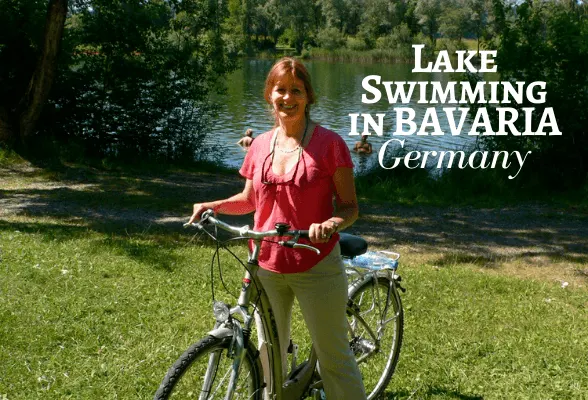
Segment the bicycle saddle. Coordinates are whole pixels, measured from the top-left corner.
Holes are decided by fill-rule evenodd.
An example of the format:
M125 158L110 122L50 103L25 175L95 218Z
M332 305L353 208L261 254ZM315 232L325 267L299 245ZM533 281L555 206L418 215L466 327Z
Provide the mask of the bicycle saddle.
M366 241L361 237L345 233L339 233L340 237L339 241L341 249L342 256L352 258L365 253L367 251L368 245Z

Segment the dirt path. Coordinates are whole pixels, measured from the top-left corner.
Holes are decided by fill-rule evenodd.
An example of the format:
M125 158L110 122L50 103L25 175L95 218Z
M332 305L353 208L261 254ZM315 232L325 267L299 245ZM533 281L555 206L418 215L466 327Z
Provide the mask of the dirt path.
M466 264L490 272L569 283L575 286L588 287L588 215L580 210L570 209L563 210L543 205L521 205L517 207L496 209L418 207L399 206L392 203L381 205L360 202L361 217L349 231L364 236L374 248L396 250L402 253L405 265L424 264L437 268L455 264ZM50 174L28 165L0 168L0 223L8 224L21 220L34 221L47 216L61 220L65 223L83 224L94 229L103 229L108 226L118 229L131 224L137 226L156 225L163 229L177 230L178 224L186 219L192 203L234 194L242 188L242 181L237 177L220 174L178 172L159 174L119 174L77 167ZM236 220L248 221L247 217Z

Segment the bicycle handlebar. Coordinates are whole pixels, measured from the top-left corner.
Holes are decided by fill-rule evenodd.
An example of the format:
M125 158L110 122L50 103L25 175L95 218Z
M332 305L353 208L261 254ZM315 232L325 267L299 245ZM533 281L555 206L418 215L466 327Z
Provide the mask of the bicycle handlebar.
M196 223L187 223L183 225L184 227L193 226L199 229L204 229L204 225L209 223L237 236L250 239L259 240L268 237L281 237L290 236L294 238L286 241L278 241L277 243L282 246L290 248L300 248L314 251L318 254L320 254L320 250L310 245L297 243L300 238L309 238L309 230L290 230L278 229L266 231L259 231L251 230L249 226L238 227L230 225L214 217L214 212L210 209L202 213L200 222Z

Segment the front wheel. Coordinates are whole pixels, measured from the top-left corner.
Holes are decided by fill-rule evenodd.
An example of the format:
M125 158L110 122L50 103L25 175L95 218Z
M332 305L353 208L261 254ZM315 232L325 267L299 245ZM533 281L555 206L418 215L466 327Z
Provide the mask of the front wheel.
M348 311L350 345L356 357L361 372L367 395L369 400L375 399L383 393L393 374L399 357L403 333L403 311L399 295L394 282L387 277L380 276L362 282L351 290Z
M169 370L155 395L154 400L175 399L193 399L204 400L225 398L234 364L234 357L229 354L232 341L232 336L221 338L209 336L189 347ZM249 341L244 349L245 355L241 363L236 388L232 399L248 399L261 400L263 396L263 382L261 366L257 351Z

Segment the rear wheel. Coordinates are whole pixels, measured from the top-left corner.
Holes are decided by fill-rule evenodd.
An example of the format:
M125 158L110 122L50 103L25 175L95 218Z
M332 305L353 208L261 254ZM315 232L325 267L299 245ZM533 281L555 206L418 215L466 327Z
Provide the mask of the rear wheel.
M403 332L403 311L400 299L396 288L388 277L380 276L376 279L366 280L351 290L348 311L350 345L357 359L369 400L378 398L384 391L390 381L399 358Z
M228 354L232 341L232 336L221 338L209 336L190 347L174 364L169 370L155 395L154 400L173 399L197 399L201 400L218 399L224 399L228 388L234 361L234 357ZM233 399L248 399L261 400L263 396L263 382L261 365L258 356L258 351L248 342L245 349L245 355L240 366L238 379Z

